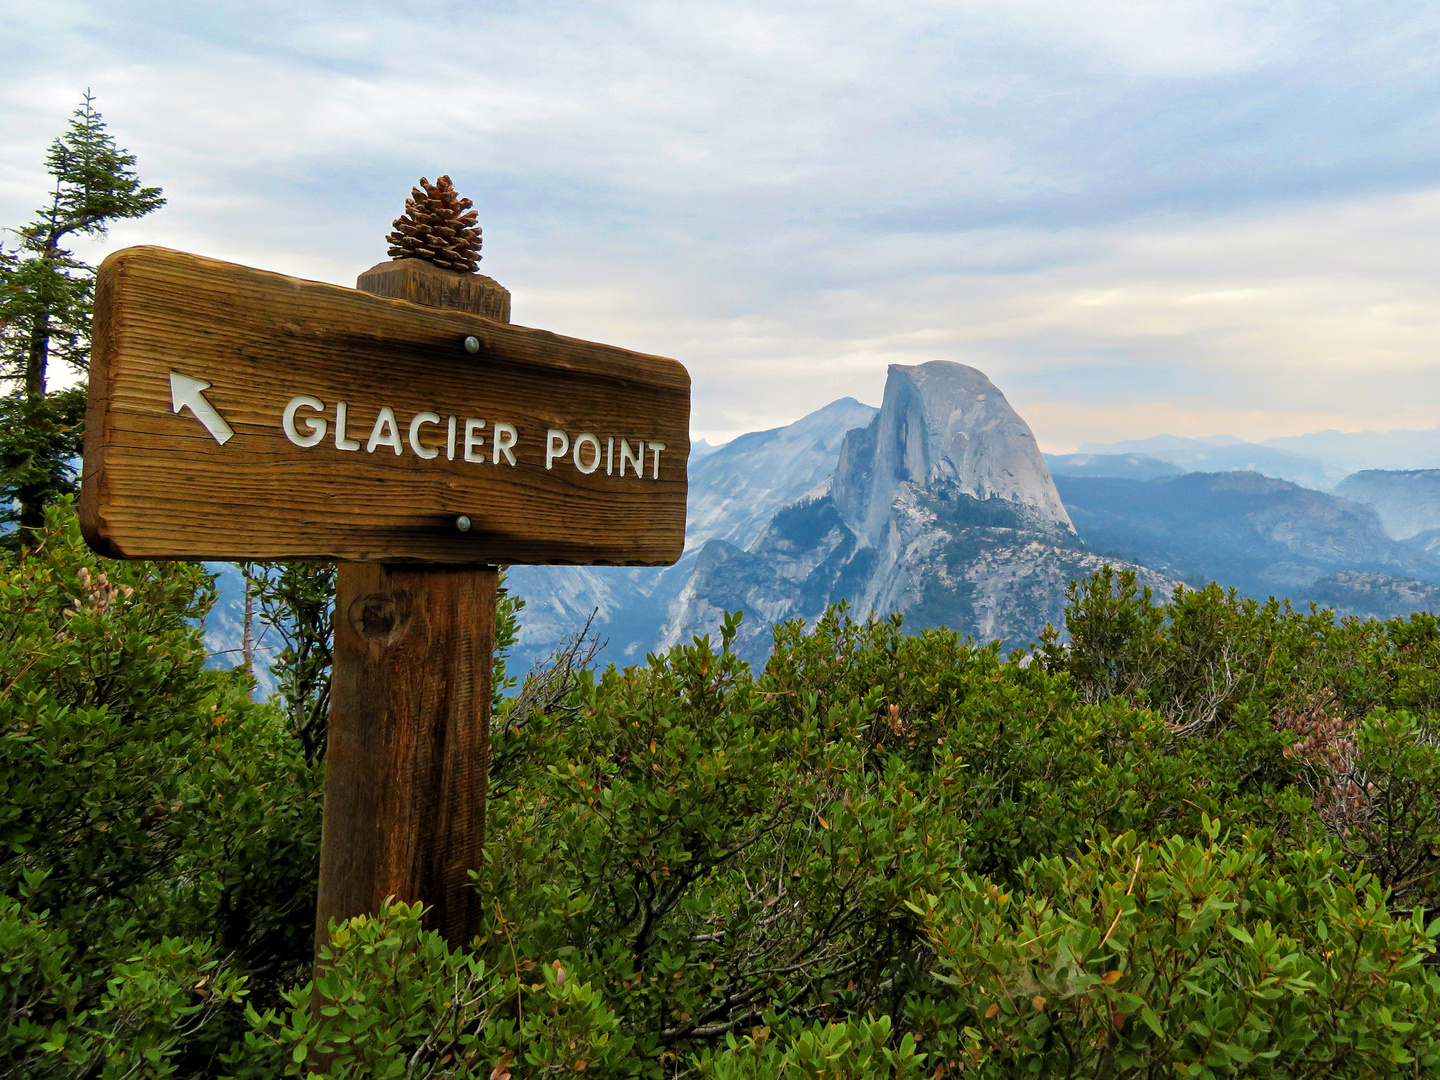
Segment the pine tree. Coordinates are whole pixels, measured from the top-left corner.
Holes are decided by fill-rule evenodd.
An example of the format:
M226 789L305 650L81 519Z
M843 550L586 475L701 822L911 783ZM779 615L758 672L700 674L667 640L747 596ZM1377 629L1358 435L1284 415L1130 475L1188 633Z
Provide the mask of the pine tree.
M394 230L386 239L390 245L388 252L393 258L420 258L444 268L469 273L477 272L482 239L472 201L457 194L448 175L441 175L433 185L423 176L407 200L405 213L393 222Z
M143 186L133 168L136 158L115 144L88 90L64 133L51 144L45 163L55 185L47 205L36 212L35 220L15 232L19 242L11 251L0 250L0 379L10 386L0 404L0 520L20 526L10 538L26 546L43 524L44 507L75 487L74 463L80 450L84 402L83 386L52 392L49 386L52 362L58 361L83 374L87 369L95 271L63 245L73 236L103 237L112 221L142 217L165 204L160 188Z

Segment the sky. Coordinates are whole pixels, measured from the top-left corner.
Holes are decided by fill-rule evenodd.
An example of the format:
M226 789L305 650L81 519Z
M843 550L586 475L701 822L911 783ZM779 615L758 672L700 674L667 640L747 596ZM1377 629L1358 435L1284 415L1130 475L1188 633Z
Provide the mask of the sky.
M125 244L154 243L342 285L386 257L384 237L416 178L446 173L476 203L486 238L481 269L512 289L514 322L681 359L693 376L693 432L713 442L791 421L844 395L879 404L888 364L950 359L983 369L1029 422L1045 450L1166 433L1258 439L1324 429L1430 428L1440 424L1440 7L1425 3L1023 0L873 2L329 3L13 0L0 7L0 226L19 227L45 199L44 153L87 89L147 183L163 186L169 205L77 251L92 261Z

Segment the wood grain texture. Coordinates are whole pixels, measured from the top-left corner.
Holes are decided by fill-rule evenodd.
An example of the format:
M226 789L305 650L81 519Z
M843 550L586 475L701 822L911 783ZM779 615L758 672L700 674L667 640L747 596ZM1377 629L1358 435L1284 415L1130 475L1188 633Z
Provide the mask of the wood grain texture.
M338 568L334 656L317 919L317 949L325 940L329 920L376 912L387 896L432 907L426 923L454 946L467 945L478 929L481 899L467 872L479 867L483 847L497 571L493 568L441 568L343 563Z
M426 922L456 948L468 944L479 929L480 897L467 874L481 865L488 780L490 712L498 573L495 567L378 566L351 562L339 564L315 949L327 940L329 921L377 912L386 897L427 904ZM489 277L463 276L407 260L371 269L360 277L359 288L387 288L400 298L508 314L508 293Z
M81 507L81 525L90 544L103 554L127 558L332 559L442 564L539 563L666 565L683 550L689 418L689 376L675 361L515 326L469 312L444 310L157 248L138 247L110 255L99 271ZM475 282L437 281L414 259L366 273L387 289L435 300L471 292L498 315L509 303ZM211 383L204 396L235 430L222 446L189 411L172 412L171 372ZM547 430L616 440L611 467L583 473L569 454L546 466ZM281 429L285 404L302 393L322 401L327 436L315 446L297 447ZM334 443L338 402L348 404L347 434L364 445L388 406L394 414L402 449L342 450ZM446 420L484 419L482 463L446 458ZM642 477L619 469L618 441L665 444L654 468L648 449ZM497 421L516 427L515 464L491 461ZM419 429L422 449L443 451L429 461L416 454L408 437L409 424L422 411L442 420ZM470 335L481 343L477 356L463 348ZM455 529L460 514L473 522L469 533ZM580 463L594 460L588 443Z
M505 323L510 321L510 292L489 276L444 270L417 259L400 259L380 263L358 276L357 289L373 295L411 301L425 306L466 311Z

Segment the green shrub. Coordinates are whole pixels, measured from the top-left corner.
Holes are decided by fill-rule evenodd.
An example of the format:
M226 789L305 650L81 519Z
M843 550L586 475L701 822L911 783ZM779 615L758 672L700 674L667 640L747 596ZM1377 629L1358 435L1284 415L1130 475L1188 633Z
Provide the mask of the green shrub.
M1226 845L1211 822L1203 839L1142 842L1134 834L1102 839L1079 859L1047 859L1025 864L1022 889L1010 893L984 877L960 873L944 880L941 893L919 893L913 905L936 948L936 986L911 1005L903 1037L884 1018L808 1027L778 1035L767 1026L698 1058L699 1073L720 1080L742 1077L875 1080L901 1076L1185 1077L1367 1078L1432 1076L1440 1067L1440 977L1422 963L1440 929L1419 918L1395 919L1384 909L1385 893L1371 875L1348 875L1325 847L1298 851L1273 866L1253 844Z
M967 830L949 796L960 763L949 754L926 776L914 776L896 756L873 763L867 732L874 699L822 705L814 699L782 710L727 647L717 654L704 642L652 658L646 666L582 681L576 714L563 724L538 715L510 737L541 740L548 761L492 807L493 837L479 884L492 906L479 954L499 972L562 955L623 1014L640 1053L664 1063L756 1023L767 1009L783 1007L790 1016L821 1018L839 1011L897 1008L914 982L925 978L928 948L906 903L913 889L959 859Z
M1434 940L1424 912L1440 894L1440 752L1434 736L1440 689L1440 619L1364 623L1245 600L1215 587L1181 591L1164 603L1109 571L1073 586L1065 629L1010 657L942 629L906 636L899 618L856 620L838 608L812 627L781 625L766 669L756 674L730 651L739 618L727 619L717 648L703 638L623 670L577 671L578 644L554 675L497 712L487 850L475 878L487 915L470 948L449 949L406 904L336 927L318 987L310 977L321 771L315 743L275 707L253 704L243 675L209 671L194 620L212 599L210 578L194 565L104 562L87 552L62 505L34 556L0 566L0 1073L21 1077L334 1075L707 1077L1098 1076L1416 1076L1436 1074Z
M1440 751L1427 724L1407 711L1393 712L1380 707L1356 727L1351 746L1343 747L1337 766L1321 777L1320 803L1345 848L1382 881L1401 902L1430 902L1440 891L1440 779Z
M897 1080L921 1076L926 1055L916 1052L914 1037L908 1034L896 1040L889 1017L868 1018L831 1024L811 1024L786 1037L774 1038L770 1027L759 1028L741 1039L729 1034L723 1052L704 1052L696 1061L699 1075L707 1080Z
M204 670L205 651L193 623L214 598L210 577L194 565L113 562L96 558L81 542L72 512L63 504L53 510L39 550L0 566L0 930L14 943L0 996L4 1074L25 1077L125 1074L132 1063L140 1075L195 1074L235 1035L244 1019L237 998L242 985L252 997L271 998L308 968L319 818L318 782L274 709L249 703L249 688L238 675Z
M361 916L331 927L330 942L321 949L322 977L285 993L286 1013L248 1011L252 1029L230 1062L236 1077L268 1078L309 1073L308 1063L325 1062L325 1075L343 1078L438 1077L460 1078L586 1072L593 1076L636 1076L646 1063L630 1054L630 1040L618 1030L621 1023L590 987L571 976L559 959L502 977L470 953L450 949L438 933L421 929L421 905L387 904L374 919Z
M932 1060L982 1076L1024 1075L1366 1077L1432 1075L1440 1066L1440 978L1423 965L1440 925L1425 926L1421 916L1391 918L1382 886L1370 875L1349 875L1325 847L1305 849L1271 863L1255 845L1226 846L1211 822L1203 839L1139 840L1133 833L1103 839L1077 859L1050 858L1026 865L1021 888L1010 894L986 879L960 874L915 904L937 949L937 977L947 988L909 1016Z

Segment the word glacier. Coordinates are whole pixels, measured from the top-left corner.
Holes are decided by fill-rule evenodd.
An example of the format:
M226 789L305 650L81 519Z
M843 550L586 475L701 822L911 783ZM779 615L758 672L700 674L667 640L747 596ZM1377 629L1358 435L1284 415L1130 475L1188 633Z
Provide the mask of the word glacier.
M373 453L384 447L401 456L407 449L419 458L455 460L458 455L464 462L517 465L515 450L520 444L520 432L513 423L497 421L489 425L488 451L485 420L471 417L445 416L429 411L418 412L403 426L390 406L381 406L365 439L351 437L349 406L341 400L335 403L332 414L318 397L302 394L291 398L283 410L281 425L288 440L298 447L315 447L331 436L337 450ZM605 475L627 476L627 466L636 478L644 477L647 455L651 462L650 479L659 480L660 456L667 444L645 440L608 436L603 441L594 433L582 432L572 438L566 431L548 428L545 443L545 469L550 470L567 458L580 473L589 475L604 467Z

